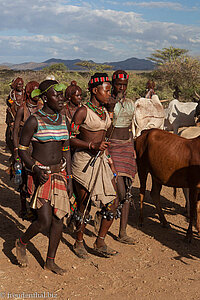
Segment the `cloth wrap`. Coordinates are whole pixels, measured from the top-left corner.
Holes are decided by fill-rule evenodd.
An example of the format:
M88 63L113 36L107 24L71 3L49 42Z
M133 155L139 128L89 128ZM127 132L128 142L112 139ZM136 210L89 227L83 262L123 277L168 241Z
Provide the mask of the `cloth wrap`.
M110 139L110 144L108 150L114 163L115 168L118 173L118 176L124 176L129 177L133 182L136 172L137 172L136 161L134 157L134 151L133 140L132 142L130 138L129 140L124 140Z
M54 214L60 219L62 219L66 214L70 214L70 202L67 191L67 186L66 171L64 170L65 171L60 171L56 173L54 173L48 174L49 177L46 183L42 185L38 185L36 181L34 174L30 175L29 173L28 178L28 184L27 182L28 189L28 193L32 196L30 197L30 201L31 203L33 199L37 192L36 208L38 209L41 208L44 203L41 202L40 199L44 199L47 203L49 201L54 210ZM35 163L39 166L42 166L42 164L38 162Z
M116 198L116 192L113 185L112 180L114 177L108 162L107 156L103 153L102 155L98 157L93 167L89 166L90 163L94 156L88 152L84 151L76 151L72 159L72 170L73 178L90 192L90 197L93 202L95 206L100 207L105 205L115 200Z

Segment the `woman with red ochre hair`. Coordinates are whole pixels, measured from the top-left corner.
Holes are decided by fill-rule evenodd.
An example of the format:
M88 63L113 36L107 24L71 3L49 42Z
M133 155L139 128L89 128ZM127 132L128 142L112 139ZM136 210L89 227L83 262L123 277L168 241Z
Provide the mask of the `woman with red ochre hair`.
M31 92L39 87L39 83L35 81L31 81L26 84L25 89L25 94L24 96L25 102L21 105L16 114L14 125L13 141L14 145L14 160L20 159L18 153L19 138L20 138L22 128L25 122L28 118L28 117L34 113L44 105L38 97L31 98ZM26 202L27 190L27 173L24 167L23 166L22 173L22 178L23 182L20 186L20 190L21 208L19 215L23 220L25 220L23 219L29 220L33 218L33 214L27 212ZM30 153L31 151L31 147L30 147Z
M76 81L73 80L70 85L66 88L65 93L65 98L67 101L65 105L64 104L63 114L64 112L70 124L74 114L79 107L81 107L82 93L82 89L78 86Z
M13 135L14 123L17 111L23 103L24 101L24 87L23 89L24 82L22 78L18 77L17 78L13 80L10 86L11 86L11 90L8 97L6 101L7 106L6 113L6 121L7 127L5 136L6 140L6 143L10 151L11 151L12 157L14 156L14 152Z

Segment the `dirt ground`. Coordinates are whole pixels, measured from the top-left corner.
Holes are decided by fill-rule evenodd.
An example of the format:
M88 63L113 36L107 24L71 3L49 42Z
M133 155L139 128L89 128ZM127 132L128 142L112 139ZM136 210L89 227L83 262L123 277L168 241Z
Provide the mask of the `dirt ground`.
M44 260L46 255L48 240L46 236L41 234L32 239L28 246L29 266L24 269L19 267L16 260L14 247L15 241L25 230L29 226L29 222L21 220L18 216L19 208L19 196L5 171L8 166L8 160L10 155L5 149L4 137L5 133L5 107L0 105L0 250L0 299L53 299L68 299L72 300L79 299L97 300L102 299L106 300L131 299L137 300L150 299L200 299L199 281L200 277L200 241L196 233L191 244L184 243L184 238L188 224L184 216L184 199L181 189L174 200L172 188L163 187L161 201L166 217L172 227L168 229L162 228L149 195L151 184L150 178L148 178L148 189L145 202L145 222L142 228L138 228L138 204L139 184L137 176L135 181L134 198L136 210L131 206L127 233L135 239L135 246L121 244L116 240L118 233L119 221L114 222L106 239L109 246L119 251L118 256L111 258L103 258L95 255L93 251L93 244L95 240L93 225L89 225L84 238L90 254L90 259L83 261L76 257L72 250L74 239L65 229L58 249L56 262L68 270L64 276L56 275L43 269ZM94 215L95 209L91 211Z

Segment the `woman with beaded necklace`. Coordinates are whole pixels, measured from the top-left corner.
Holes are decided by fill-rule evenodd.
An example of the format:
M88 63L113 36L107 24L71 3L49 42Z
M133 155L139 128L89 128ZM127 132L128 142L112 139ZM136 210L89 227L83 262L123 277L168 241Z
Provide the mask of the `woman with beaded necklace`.
M6 138L6 143L8 147L11 152L13 159L14 154L13 135L14 123L17 111L23 103L24 101L24 82L22 78L18 77L14 79L10 85L11 86L11 90L8 97L6 101L7 106L6 113L6 121L7 127L5 136Z
M76 225L77 230L76 241L74 245L74 251L79 258L87 258L88 254L84 246L83 237L85 227L90 218L89 214L91 206L91 201L102 208L101 214L103 216L98 236L93 246L97 252L106 257L109 257L117 254L117 252L106 245L104 240L108 230L112 224L115 213L115 209L117 198L116 193L114 176L115 170L109 164L109 159L105 153L109 143L105 139L107 129L110 127L111 123L109 116L103 105L109 101L111 84L106 73L95 73L91 78L89 85L89 89L91 96L90 101L77 110L72 120L70 136L70 143L76 150L72 160L72 171L76 189L78 196L77 200L78 204L78 209L75 213ZM95 155L96 159L94 164Z
M53 80L46 80L39 84L39 89L34 90L31 95L33 99L36 96L40 96L44 103L44 107L40 110L29 117L23 128L19 146L19 154L26 166L32 172L28 177L28 192L32 195L31 206L37 210L37 220L33 222L22 236L16 242L16 253L18 261L21 266L27 266L26 246L29 241L40 232L48 231L49 235L49 245L45 264L44 268L58 274L62 275L65 271L56 264L54 260L61 237L63 226L63 219L65 215L70 213L70 207L69 198L71 198L73 191L72 186L71 163L71 158L69 148L69 136L65 118L60 113L63 107L64 100L63 93L65 86ZM31 140L33 149L31 156L30 155L28 149Z
M67 101L67 102L64 107L64 111L69 122L70 124L74 114L79 107L81 107L82 93L82 89L78 86L76 81L74 79L65 91L65 97Z
M40 97L31 98L31 94L33 90L38 89L39 85L39 83L35 81L31 81L26 84L25 89L25 102L21 105L16 114L16 116L14 126L13 140L14 146L14 158L15 162L19 157L18 152L19 136L20 138L22 128L25 122L28 118L31 115L37 111L37 110L43 106L43 104L39 98ZM24 220L24 219L29 220L33 218L33 214L27 212L26 202L27 186L26 188L27 182L27 175L25 169L26 168L23 168L22 173L22 178L23 182L20 187L21 208L19 216Z

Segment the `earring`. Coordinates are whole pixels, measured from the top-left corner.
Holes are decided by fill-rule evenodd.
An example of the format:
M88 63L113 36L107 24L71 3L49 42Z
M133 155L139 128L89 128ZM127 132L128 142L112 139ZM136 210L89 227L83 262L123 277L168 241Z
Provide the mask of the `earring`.
M48 100L44 100L45 104L47 101Z

